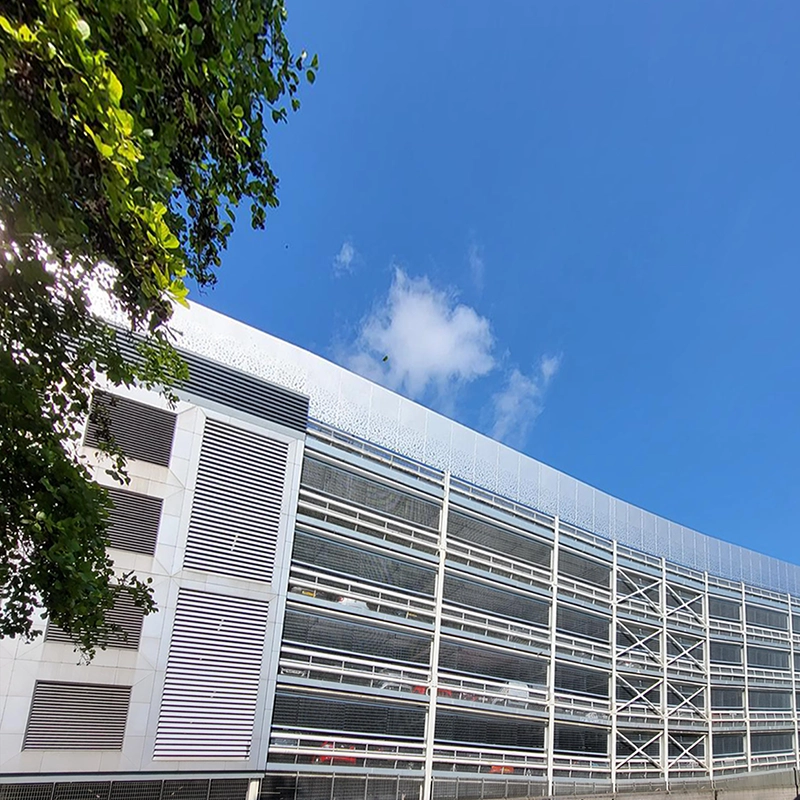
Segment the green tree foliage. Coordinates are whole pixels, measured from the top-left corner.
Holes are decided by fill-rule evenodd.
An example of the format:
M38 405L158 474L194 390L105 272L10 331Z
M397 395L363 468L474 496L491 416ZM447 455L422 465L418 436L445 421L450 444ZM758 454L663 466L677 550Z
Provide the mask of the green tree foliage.
M51 620L72 634L82 651L90 656L103 640L103 618L119 591L128 591L145 611L153 610L150 589L133 575L116 576L106 552L107 494L93 483L78 450L78 432L90 406L90 388L100 373L117 385L171 386L184 375L185 366L171 348L168 325L173 302L185 302L188 279L203 287L212 283L239 208L247 210L253 227L263 228L267 210L277 205L277 179L266 160L267 130L300 106L296 94L303 81L314 82L318 61L293 54L285 34L285 0L12 0L0 4L0 448L0 636L36 634L30 622L36 606L42 605ZM143 336L140 356L133 364L121 355L113 329L92 313L90 298L99 286L121 322ZM107 436L109 471L124 481L124 457Z

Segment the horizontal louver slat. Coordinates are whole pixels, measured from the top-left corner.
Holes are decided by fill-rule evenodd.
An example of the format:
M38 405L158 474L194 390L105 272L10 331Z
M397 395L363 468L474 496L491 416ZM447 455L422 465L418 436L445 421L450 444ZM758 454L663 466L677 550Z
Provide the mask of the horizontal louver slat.
M120 447L126 457L166 467L169 463L175 428L175 414L99 390L95 390L85 437L85 445L99 448L106 433L104 428L107 423L108 430L116 445Z
M34 690L23 749L107 749L118 750L122 747L131 691L130 687L48 682L37 682Z
M106 487L112 504L109 516L107 533L111 546L123 550L149 555L154 555L163 502L160 498L156 498L114 487Z
M288 455L288 444L207 418L201 451L184 563L187 567L245 579L268 582L272 579Z
M267 602L228 597L189 590L180 590L169 654L155 745L155 757L174 758L244 759L248 757L252 738L268 612Z

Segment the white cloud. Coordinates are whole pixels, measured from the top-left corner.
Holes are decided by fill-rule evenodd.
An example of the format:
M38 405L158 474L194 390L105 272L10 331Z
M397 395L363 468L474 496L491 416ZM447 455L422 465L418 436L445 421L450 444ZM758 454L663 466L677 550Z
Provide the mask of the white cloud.
M561 360L560 356L542 356L538 367L529 375L525 375L518 369L513 369L503 390L494 395L493 400L494 421L491 433L492 437L513 446L520 447L524 445L531 427L544 409L544 397L547 389L559 368Z
M334 275L338 277L352 272L354 268L354 262L357 257L357 252L351 240L347 239L343 243L340 250L334 258L333 265Z
M402 269L396 268L388 295L363 322L357 340L343 360L349 368L413 398L420 398L430 390L435 391L438 401L450 405L455 391L459 386L485 375L496 366L492 352L494 341L489 321L470 307L459 303L453 293L434 288L427 277L409 278Z
M483 256L483 248L473 240L470 243L468 250L468 261L471 278L475 287L478 291L482 291L484 284L484 280L485 264Z

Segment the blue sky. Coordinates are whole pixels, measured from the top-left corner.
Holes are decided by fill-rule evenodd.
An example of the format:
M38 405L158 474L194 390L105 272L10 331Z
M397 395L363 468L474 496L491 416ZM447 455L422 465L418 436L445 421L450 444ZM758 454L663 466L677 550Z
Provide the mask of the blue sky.
M267 231L236 230L216 287L201 302L362 372L612 494L703 532L799 563L800 270L800 5L789 2L522 2L482 3L328 2L307 0L289 4L292 43L320 55L319 80L302 94L303 108L272 136L269 158L280 177L281 208L269 217Z

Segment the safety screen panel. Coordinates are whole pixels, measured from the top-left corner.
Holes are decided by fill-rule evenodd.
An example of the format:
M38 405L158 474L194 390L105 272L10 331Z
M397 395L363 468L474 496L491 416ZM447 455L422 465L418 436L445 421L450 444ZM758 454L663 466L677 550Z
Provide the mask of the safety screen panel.
M790 710L792 706L791 697L791 693L787 691L781 691L750 688L748 693L749 701L749 706L751 710Z
M387 628L350 622L345 622L326 617L289 610L286 615L284 629L284 642L307 645L308 644L327 649L377 657L392 661L399 661L417 664L428 664L430 656L430 641L422 637L397 632Z
M268 602L180 589L169 652L155 744L155 757L162 758L246 759L249 755L255 716L268 612Z
M440 645L439 664L441 669L489 678L497 678L541 685L546 682L547 664L543 659L497 651L486 648L466 646L443 640Z
M544 725L538 722L485 714L465 714L441 710L437 713L435 738L439 742L474 744L480 744L530 750L541 750L544 746Z
M587 728L556 723L554 727L554 752L559 753L591 754L604 756L608 754L608 731L596 728Z
M711 640L710 645L710 663L735 664L742 664L742 645L723 641Z
M610 622L608 618L596 616L579 610L560 605L557 610L557 629L560 631L605 642L609 641Z
M540 542L509 530L501 529L481 520L451 510L448 517L448 535L505 555L516 560L547 567L551 565L552 546L546 542Z
M578 579L582 581L606 588L610 586L611 569L610 565L598 562L567 550L561 549L558 558L558 569L559 575L563 575Z
M129 592L123 590L118 592L113 607L105 614L105 623L101 637L102 646L122 649L137 650L140 643L144 614L142 609L135 605ZM45 634L45 640L54 642L73 643L73 638L61 628L49 622Z
M755 667L778 670L789 670L790 666L790 654L788 651L761 647L747 646L747 665L751 667Z
M746 608L746 621L748 625L756 626L778 630L788 630L788 614L777 610L747 603Z
M223 575L266 582L272 578L287 465L288 444L210 419L206 419L191 514L184 566Z
M562 691L606 698L609 696L609 674L571 664L557 662L555 668L555 688Z
M434 529L438 529L440 509L438 505L385 485L308 457L304 461L302 479L304 485L336 498L405 520L419 526Z
M447 575L444 584L444 597L446 601L500 616L527 621L536 625L547 625L549 605L543 601L500 590Z
M751 751L754 755L789 752L793 751L793 735L791 731L776 733L751 733L750 737Z
M294 561L341 574L354 576L370 582L401 588L415 593L429 596L433 595L436 574L434 570L416 565L370 551L342 544L303 532L298 532L295 537L293 556Z
M165 467L169 465L175 427L175 414L99 390L94 391L85 436L85 444L92 447L100 447L109 436L128 458L144 461Z
M131 687L69 683L44 682L36 681L24 740L23 749L121 750L122 746L130 698Z
M111 503L108 521L107 534L111 547L147 555L154 555L163 502L160 498L156 498L110 486L107 490Z
M715 709L743 709L743 688L721 687L712 687L711 692L711 707Z
M743 755L745 751L744 744L744 736L741 734L714 734L712 748L714 757L729 757Z
M342 732L370 733L395 738L421 738L424 732L425 711L414 707L347 700L279 692L275 698L273 725L294 728Z
M713 596L708 596L708 610L709 616L713 619L736 621L741 620L741 604L734 601L720 598Z

